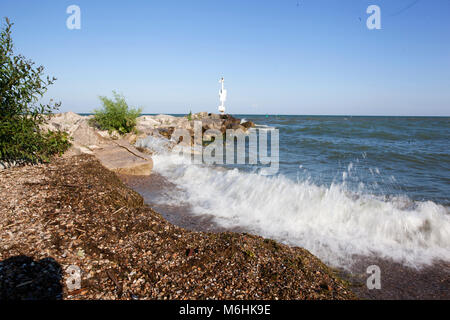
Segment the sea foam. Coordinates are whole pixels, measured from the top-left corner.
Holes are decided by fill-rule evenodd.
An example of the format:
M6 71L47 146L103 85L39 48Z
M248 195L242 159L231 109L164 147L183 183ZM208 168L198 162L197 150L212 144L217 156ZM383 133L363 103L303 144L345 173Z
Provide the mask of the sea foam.
M242 227L250 232L291 245L304 247L330 265L346 268L350 267L355 255L369 256L374 255L384 258L389 258L409 266L418 267L430 264L436 259L450 262L450 208L429 201L425 202L415 202L406 197L392 197L388 200L368 193L351 191L346 187L345 183L320 186L308 181L293 181L281 175L269 177L256 173L242 172L237 169L223 170L214 167L194 165L174 154L161 153L154 155L154 170L179 186L154 201L174 205L189 204L196 215L212 215L216 224L226 228Z

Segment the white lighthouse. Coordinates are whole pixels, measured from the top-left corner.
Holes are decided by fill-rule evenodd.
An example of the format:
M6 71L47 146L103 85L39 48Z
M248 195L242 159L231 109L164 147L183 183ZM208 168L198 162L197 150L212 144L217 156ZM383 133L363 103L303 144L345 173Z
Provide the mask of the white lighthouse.
M226 99L227 95L227 91L228 90L224 89L224 80L223 76L219 82L220 84L221 82L221 88L219 92L219 96L220 102L221 103L218 108L219 112L222 114L226 113L225 112L225 104L224 106Z

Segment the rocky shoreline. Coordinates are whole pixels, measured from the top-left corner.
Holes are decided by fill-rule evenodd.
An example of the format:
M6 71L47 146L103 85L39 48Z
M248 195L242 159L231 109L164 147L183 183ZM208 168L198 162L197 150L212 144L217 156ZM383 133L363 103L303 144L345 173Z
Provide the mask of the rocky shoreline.
M153 166L150 150L134 147L137 140L150 136L165 138L170 148L181 142L170 138L176 129L186 130L193 136L194 122L201 119L202 133L211 129L223 133L228 129L246 131L255 124L231 117L204 113L194 114L192 118L161 115L138 117L137 132L122 136L112 132L100 131L89 124L89 118L69 112L52 116L44 129L67 131L73 139L73 146L63 157L55 159L49 164L15 167L0 171L0 185L2 197L0 201L0 299L355 299L354 295L345 283L318 259L303 248L293 248L254 235L230 232L214 233L189 231L170 223L146 204L141 196L124 185L118 177L149 176Z
M68 131L73 140L71 149L52 163L33 166L4 165L7 169L0 170L0 230L0 299L357 299L448 299L448 263L441 263L422 270L414 270L393 262L377 258L361 257L354 271L332 270L306 250L280 244L275 241L248 234L242 229L227 230L216 225L208 216L200 217L189 214L189 208L156 205L151 202L153 192L161 192L168 182L160 175L153 173L152 150L140 147L140 142L150 136L164 140L164 148L169 149L181 143L181 139L174 139L173 134L179 129L187 131L193 145L205 142L193 139L195 122L201 120L201 131L214 130L224 135L228 128L245 133L255 125L230 116L201 113L186 117L159 115L138 117L136 132L121 136L114 132L100 131L89 124L90 117L69 112L55 115L43 129ZM384 290L375 291L366 289L365 282L367 276L363 267L369 264L382 265L387 275L384 279ZM79 286L73 286L73 270L80 270Z
M223 135L230 129L239 134L246 134L255 124L250 121L243 121L230 115L221 115L204 112L182 117L161 114L153 116L145 115L137 118L135 131L124 135L115 132L102 131L91 124L92 116L84 116L71 112L66 112L53 115L48 118L48 122L42 126L41 130L66 131L72 139L72 146L66 154L70 155L89 154L93 155L107 168L117 173L133 175L149 175L153 167L151 156L153 151L139 146L147 137L154 137L166 141L166 148L171 149L178 145L188 146L194 149L212 140L211 132ZM20 165L20 163L0 163L0 170ZM183 141L184 137L179 135L187 136L192 141ZM200 135L199 140L196 136L196 129Z
M2 197L0 204L1 245L0 250L0 299L355 299L346 282L341 280L317 258L302 248L294 248L253 235L227 232L219 233L193 232L173 225L145 204L141 196L124 185L112 171L106 169L93 155L67 155L48 164L11 168L0 172L0 185ZM81 271L79 287L68 286L73 279L72 270Z

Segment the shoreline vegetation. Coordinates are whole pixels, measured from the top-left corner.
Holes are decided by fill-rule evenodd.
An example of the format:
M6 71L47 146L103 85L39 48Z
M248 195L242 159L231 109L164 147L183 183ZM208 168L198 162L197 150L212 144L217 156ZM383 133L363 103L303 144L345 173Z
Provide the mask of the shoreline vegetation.
M67 134L58 130L53 131L43 130L42 126L46 121L48 115L59 109L61 103L51 100L47 105L38 102L57 79L44 75L44 66L36 67L34 62L25 58L24 56L15 54L13 41L11 37L13 24L5 17L5 23L0 30L0 63L1 67L0 80L0 168L23 164L46 162L54 155L64 153L70 146Z

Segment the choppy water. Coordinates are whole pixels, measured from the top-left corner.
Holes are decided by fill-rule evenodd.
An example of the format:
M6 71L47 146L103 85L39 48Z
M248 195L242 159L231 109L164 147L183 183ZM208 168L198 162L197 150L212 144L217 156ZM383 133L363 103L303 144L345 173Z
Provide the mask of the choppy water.
M280 170L276 176L262 176L251 166L242 166L229 170L208 166L197 166L181 160L176 155L163 153L154 156L154 170L178 186L164 191L155 196L154 202L175 205L189 205L194 215L211 215L217 224L227 228L242 227L254 233L306 248L330 264L343 267L350 266L355 255L374 255L418 267L440 260L450 262L450 159L449 154L450 118L356 117L316 116L263 116L237 115L259 124L280 129ZM147 141L148 147L155 145L156 141Z
M256 123L280 129L280 173L295 181L309 179L316 184L329 186L333 183L345 183L350 189L383 195L387 197L406 196L413 200L424 201L430 200L443 205L450 205L450 118L371 117L319 116L241 116Z

